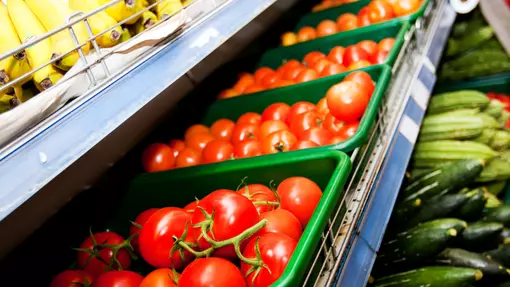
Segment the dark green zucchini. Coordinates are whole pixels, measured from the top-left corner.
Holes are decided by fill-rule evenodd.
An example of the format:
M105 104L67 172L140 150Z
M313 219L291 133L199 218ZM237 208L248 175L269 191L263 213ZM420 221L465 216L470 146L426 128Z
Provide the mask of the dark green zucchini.
M438 264L442 264L451 266L472 268L481 270L484 275L488 276L503 277L508 277L510 280L510 270L503 266L499 263L493 260L482 254L477 253L468 251L463 249L453 248L447 248L439 254L436 258L434 262Z
M498 195L503 191L506 185L506 181L493 181L495 182L490 182L484 185L489 193L490 193L497 196Z
M497 246L499 236L502 231L504 227L502 223L496 222L477 222L467 226L462 233L461 242L462 246L468 250L479 251L489 250Z
M490 209L488 211L485 215L483 219L483 221L495 221L503 223L506 227L510 227L510 205L503 205L498 207Z
M469 197L467 201L459 208L457 212L455 212L456 217L469 221L474 221L478 220L483 216L483 212L485 204L488 198L486 194L487 191L483 188L478 188L465 193Z
M491 259L496 261L505 266L510 267L510 245L503 245L499 245L498 249L494 249L483 253L486 255Z
M412 217L418 213L421 207L421 199L417 198L412 201L402 202L397 203L392 215L390 222L390 229L402 230L408 219Z
M470 286L481 279L483 277L483 273L479 270L471 268L433 266L435 267L427 267L421 268L376 279L372 286L377 287L417 287L421 286L434 287L455 287Z
M499 243L504 244L510 245L510 229L508 228L504 228L502 232L500 233L499 238Z
M425 222L422 223L412 229L413 231L417 230L428 229L448 229L453 228L459 233L463 231L467 226L467 225L466 221L454 218L439 218L441 219L437 219Z
M465 205L472 196L473 195L468 193L466 194L450 194L432 199L422 207L416 215L412 217L407 221L405 225L409 228L413 227L423 222L429 221L435 219L447 217L457 213L458 210L464 205Z

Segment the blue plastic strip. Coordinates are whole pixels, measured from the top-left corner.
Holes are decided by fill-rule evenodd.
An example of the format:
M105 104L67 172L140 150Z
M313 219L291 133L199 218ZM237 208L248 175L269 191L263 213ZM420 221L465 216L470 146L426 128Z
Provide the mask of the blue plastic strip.
M440 19L441 19L437 30L432 41L432 43L428 52L427 56L431 63L436 67L438 66L443 52L444 47L446 42L449 35L457 14L450 5L446 4Z

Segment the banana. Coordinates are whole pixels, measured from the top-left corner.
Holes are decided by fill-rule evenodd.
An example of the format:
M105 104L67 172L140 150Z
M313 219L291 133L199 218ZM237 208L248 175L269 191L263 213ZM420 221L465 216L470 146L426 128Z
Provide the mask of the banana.
M19 105L19 102L17 98L11 95L9 95L5 94L5 95L0 96L0 113L6 112L7 111Z
M128 28L123 28L123 31L120 39L120 43L122 43L127 41L132 38L131 33Z
M87 19L94 35L97 35L111 28L117 24L117 21L104 11L100 11ZM97 44L101 47L105 48L112 47L119 43L122 32L122 28L120 26L116 26L116 27L110 30L106 33L96 38ZM95 7L90 4L91 1L79 0L69 0L69 5L72 9L83 12L87 13L93 10Z
M112 6L108 7L106 10L107 13L118 22L120 22L127 18L136 14L141 11L146 3L146 1L142 0L124 0L118 2ZM108 3L112 0L89 0L93 7L95 8ZM134 24L139 19L141 15L136 15L138 16L132 18L124 23L130 25Z
M158 22L158 18L155 14L148 10L144 12L143 12L141 17L140 18L135 24L133 28L133 30L134 34L138 34L149 28Z
M43 68L33 74L33 79L37 87L41 90L47 89L54 85L58 79L62 77L62 74L52 65L46 65L50 60L52 53L52 43L50 38L41 41L29 47L25 50L28 61L32 69L35 69L44 66ZM24 42L28 41L36 37L43 35L46 31L35 15L31 11L27 4L22 0L8 0L7 6L10 17L20 39Z
M183 5L180 0L164 0L157 5L156 8L157 15L160 20L166 18L171 15L175 12L183 8Z

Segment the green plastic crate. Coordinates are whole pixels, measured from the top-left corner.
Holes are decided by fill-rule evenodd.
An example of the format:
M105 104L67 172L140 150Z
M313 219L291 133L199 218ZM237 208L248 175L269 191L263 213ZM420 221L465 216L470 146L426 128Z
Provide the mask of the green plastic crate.
M210 168L180 169L169 172L150 173L141 175L133 180L116 216L116 220L111 224L115 230L127 232L128 220L134 220L139 213L149 208L171 206L183 207L197 198L201 198L217 189L224 188L236 190L242 179L246 177L246 182L268 184L272 181L277 185L286 178L294 176L304 176L316 182L323 191L323 195L313 215L305 229L292 257L287 266L283 275L271 286L299 286L304 276L311 267L311 263L330 215L338 208L344 193L343 188L351 168L350 158L345 154L337 151L309 152L299 157L290 154L286 154L272 158L255 157L242 161L234 161L229 165L217 165L214 169Z
M312 51L319 51L328 54L330 50L336 46L347 46L359 43L364 40L371 40L378 42L385 38L392 37L396 39L393 47L387 57L385 64L392 65L396 59L404 42L404 37L410 26L409 22L393 22L389 21L376 27L370 32L355 30L347 31L344 33L340 33L289 46L276 48L268 51L263 55L257 66L267 66L276 69L286 61L291 59L295 59L300 61L304 58L306 54Z
M316 103L325 96L328 89L332 86L342 81L349 73L344 73L323 78L312 81L289 86L217 101L210 107L202 123L209 126L215 121L221 118L226 118L235 120L248 111L262 113L266 107L273 103L282 102L291 105L299 101L307 101ZM376 65L363 69L369 74L376 83L376 87L355 135L343 142L333 145L312 148L306 150L319 150L323 151L333 149L345 152L349 152L362 145L366 140L369 134L371 128L375 121L378 108L384 94L391 75L391 71L389 67L385 65ZM288 153L294 153L300 151L289 151Z
M335 21L341 15L347 13L352 13L356 15L361 9L369 4L372 0L363 0L352 3L346 4L336 7L328 9L321 11L310 13L302 17L295 28L296 34L299 30L299 29L305 26L310 26L315 27L322 21L327 19ZM355 29L356 30L370 31L383 23L404 21L408 21L412 22L424 14L430 0L423 0L421 7L416 12L409 15L404 16L392 19L384 22L373 24L368 26L362 27ZM339 33L345 33L344 31Z

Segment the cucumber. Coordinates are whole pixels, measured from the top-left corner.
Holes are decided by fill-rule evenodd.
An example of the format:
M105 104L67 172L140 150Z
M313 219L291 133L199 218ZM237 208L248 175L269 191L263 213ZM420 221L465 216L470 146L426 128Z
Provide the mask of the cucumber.
M485 187L489 193L490 193L497 196L498 195L503 191L506 185L506 181L502 180L504 181L496 181L485 184Z
M474 159L472 160L460 160L432 170L429 172L411 181L401 192L403 201L411 201L419 198L423 200L426 200L438 195L456 191L464 186L469 184L476 178L483 168L484 162L483 160Z
M498 249L494 249L483 253L489 258L505 266L510 266L510 245L503 245L499 245Z
M482 171L476 179L476 182L484 182L497 181L506 180L510 179L510 163L502 158L499 157L492 160L484 167Z
M501 153L501 158L506 161L510 163L510 150L506 151L505 151Z
M508 228L504 228L499 237L499 243L506 244L506 245L510 245L510 229Z
M488 114L484 113L480 113L475 116L482 118L484 128L493 128L495 129L500 128L500 124L497 119Z
M489 209L482 220L485 221L493 222L493 221L502 223L506 227L510 227L510 205L502 205L502 206L495 208Z
M505 226L501 223L497 222L477 222L467 226L462 233L461 240L461 245L467 249L475 251L483 250L487 250L493 248L498 245L497 244L499 236Z
M418 213L421 208L422 202L420 198L416 198L412 200L397 203L392 215L390 222L390 229L402 229L402 226L406 223L408 219L414 216Z
M476 50L469 53L460 56L452 60L450 60L444 63L445 66L451 69L455 69L468 68L473 65L481 64L489 61L508 61L508 55L504 51L484 50Z
M488 199L485 205L485 208L491 209L489 208L495 208L501 206L503 203L494 195L490 193L487 193Z
M500 127L504 127L510 118L510 112L505 110L501 112L501 114L499 118L498 119L498 123L502 126Z
M453 39L449 39L446 50L446 56L451 57L449 56L454 56L460 54L476 47L480 45L484 42L489 40L494 36L494 32L491 26L485 26L477 29L473 31L469 31L465 36L457 40Z
M458 218L463 219L469 221L475 221L481 218L483 213L484 207L486 203L488 196L486 195L487 191L483 188L478 188L466 193L468 199L458 210L455 214L456 214Z
M499 118L505 106L499 100L495 99L491 99L489 104L483 111L483 113L485 113L497 119L498 118Z
M497 151L499 151L506 150L510 145L510 132L503 130L497 130L495 134L490 143L490 147Z
M450 115L446 114L440 114L428 116L425 117L420 131L419 141L421 142L438 140L455 139L467 139L476 137L480 135L485 127L482 117L476 115L466 116Z
M412 227L416 226L420 223L428 221L435 219L446 217L457 213L459 209L469 201L475 194L473 192L472 194L468 193L469 194L450 194L436 197L432 199L423 206L417 214L409 219L406 223L406 227Z
M434 287L454 287L469 286L482 279L483 273L479 270L471 268L434 266L432 267L426 267L383 277L376 279L372 286L377 287L417 287L421 286Z
M449 229L453 228L454 229L459 233L463 231L467 226L467 225L466 221L454 218L442 218L433 220L430 221L424 222L411 229L411 231L426 229Z
M460 70L442 69L439 72L439 76L438 76L441 81L458 80L469 78L487 76L510 71L510 62L506 61L492 61L481 64L473 66L469 69Z
M499 263L481 254L472 252L466 250L455 248L447 248L438 255L435 260L435 263L458 267L465 267L477 269L482 271L484 275L489 276L504 277L508 277L510 280L510 271Z
M473 159L488 160L493 158L499 154L490 148L490 147L484 144L472 141L439 140L438 141L426 142L420 142L416 144L413 156L413 161L414 167L421 168L433 168L454 161L464 159Z
M481 134L477 137L472 139L474 141L488 145L491 143L492 139L497 131L496 129L484 129Z
M474 108L481 109L485 108L489 103L490 101L484 93L474 90L461 90L459 91L449 92L435 95L430 99L430 103L428 109L428 114L437 114L459 109L470 109Z

